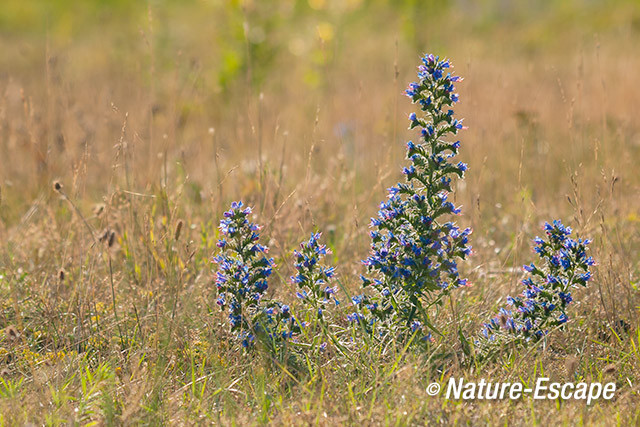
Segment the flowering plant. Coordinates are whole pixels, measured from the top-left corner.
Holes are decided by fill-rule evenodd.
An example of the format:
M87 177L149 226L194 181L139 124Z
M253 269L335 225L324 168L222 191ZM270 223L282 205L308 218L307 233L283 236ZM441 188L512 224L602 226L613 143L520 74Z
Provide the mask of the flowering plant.
M564 226L558 219L549 224L545 223L546 240L536 236L534 250L543 262L539 267L532 263L523 267L527 275L521 282L525 288L520 297L507 297L507 303L511 308L500 308L499 313L483 326L481 335L476 344L485 353L490 353L494 349L511 343L522 344L539 340L549 332L548 328L561 327L569 320L566 310L573 300L570 289L580 286L585 287L592 276L589 267L595 264L593 258L587 255L587 250L590 240L574 239L569 237L572 232L571 228Z
M225 212L219 227L222 237L216 245L221 249L219 256L214 257L214 261L218 266L216 274L216 282L218 293L217 304L222 308L228 308L231 331L235 333L245 348L253 347L256 336L262 338L262 342L272 347L280 341L291 337L294 333L299 331L299 327L288 306L276 301L264 300L264 294L268 287L267 281L275 265L273 258L267 256L269 248L258 243L260 227L248 219L252 211L250 207L244 207L243 202L233 202L229 211Z
M459 275L457 260L466 258L472 249L468 244L469 229L462 230L446 218L460 213L460 209L448 200L448 193L452 191L452 177L463 178L468 165L453 160L459 150L460 142L447 139L463 129L462 121L454 118L452 107L458 100L458 94L454 92L454 83L462 80L446 70L451 68L450 62L430 54L424 57L418 71L419 82L411 83L406 93L421 110L421 116L413 113L409 116L410 128L421 128L419 143L407 142L407 157L412 164L404 169L405 180L390 188L388 199L382 202L377 217L371 219L371 253L364 262L371 277L361 276L363 287L371 286L378 293L374 297L356 296L352 301L371 315L368 326L376 322L400 327L401 332L417 332L426 325L433 329L427 311L430 306L441 303L442 297L450 291L468 283ZM351 315L350 320L365 319L359 312Z
M448 60L429 54L424 57L418 71L419 82L411 83L406 93L420 108L421 114L411 113L409 129L420 128L420 140L407 142L407 158L412 163L403 170L406 179L389 189L388 199L381 203L377 216L371 219L371 252L363 262L367 271L361 278L363 288L372 288L374 292L351 296L352 309L346 319L362 328L345 328L328 322L328 309L336 305L335 267L323 265L323 258L331 251L320 241L321 233L314 233L293 252L295 273L290 279L297 288L296 294L305 310L300 311L302 322L294 317L289 306L278 301L264 298L268 279L275 265L273 258L268 258L268 248L258 243L260 227L248 220L252 210L235 201L220 223L219 255L213 259L218 265L216 276L219 306L228 309L231 328L244 347L251 348L256 341L265 343L271 351L280 352L290 341L300 350L326 349L327 341L315 346L327 337L342 351L343 345L332 331L353 332L348 345L357 343L355 333L363 330L368 345L371 336L383 341L391 339L430 341L430 330L440 333L432 321L433 311L453 289L467 285L467 280L459 276L458 261L470 256L469 228L462 230L449 218L461 211L448 199L454 178L463 179L468 165L454 160L461 142L451 140L463 127L451 108L459 100L453 85L461 79L450 72L451 65ZM592 276L588 268L595 263L587 254L588 240L570 238L572 231L558 220L545 225L546 239L536 238L534 250L542 260L542 265L524 265L527 276L522 282L526 288L520 296L507 299L510 308L502 308L484 327L475 344L486 356L506 344L522 344L542 339L550 328L562 327L569 319L565 309L572 301L571 288L585 286ZM459 329L460 339L468 355L468 342ZM305 339L299 337L304 327Z
M331 267L321 264L322 259L331 252L325 245L318 243L322 233L312 233L310 239L300 244L300 250L293 251L296 274L291 277L292 282L298 286L299 290L295 295L301 300L304 305L309 306L317 313L317 318L323 320L328 303L332 300L337 306L339 303L335 296L338 290L337 286L331 286L330 283L334 277L335 273L335 267Z

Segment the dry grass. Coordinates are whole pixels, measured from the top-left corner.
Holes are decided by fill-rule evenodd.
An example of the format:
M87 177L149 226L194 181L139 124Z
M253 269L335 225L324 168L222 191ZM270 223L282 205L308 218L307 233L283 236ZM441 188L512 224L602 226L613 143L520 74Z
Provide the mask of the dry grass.
M552 13L532 9L461 6L456 10L433 11L434 19L380 2L365 5L355 1L351 10L251 3L245 9L228 4L158 5L95 17L82 24L64 14L48 24L47 33L6 28L0 35L0 313L4 336L0 338L0 423L137 423L412 424L639 424L640 345L638 280L640 265L640 131L637 75L640 10L631 1L604 8L585 4L555 5ZM210 260L215 248L217 220L231 200L241 199L253 206L281 270L269 286L274 295L290 301L291 249L314 229L322 230L334 252L342 283L354 291L368 245L367 225L387 187L399 179L405 141L415 137L405 126L411 107L402 94L423 49L449 56L465 80L459 86L461 101L458 112L470 129L462 133L461 157L471 168L454 195L464 211L458 222L473 227L474 256L463 267L475 286L457 292L439 318L445 334L439 346L459 349L458 326L471 337L482 320L518 288L519 266L533 257L528 247L543 221L558 217L595 241L591 250L599 265L589 288L578 293L569 331L555 332L544 346L486 365L426 364L424 354L370 361L365 355L348 366L329 362L304 377L294 379L260 359L249 359L230 343L224 316L216 307ZM614 401L585 406L583 402L457 402L428 397L423 389L434 379L457 377L531 381L542 373L560 380L615 381L620 389ZM251 41L244 41L243 22ZM623 320L630 328L614 328Z

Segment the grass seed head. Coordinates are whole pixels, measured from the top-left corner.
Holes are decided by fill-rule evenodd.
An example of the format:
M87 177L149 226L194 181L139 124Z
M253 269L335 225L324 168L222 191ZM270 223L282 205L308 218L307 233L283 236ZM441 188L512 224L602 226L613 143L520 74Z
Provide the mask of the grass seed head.
M108 246L109 248L113 247L114 243L115 243L115 239L116 235L115 231L111 231L109 235L108 242Z
M15 326L11 325L7 327L6 326L5 331L6 337L8 341L14 341L20 338L20 334L18 330Z
M174 240L177 241L179 240L183 226L184 226L184 222L183 220L179 220L176 225L174 236Z
M105 205L102 203L95 205L93 209L93 212L96 217L98 217L103 213L105 209Z

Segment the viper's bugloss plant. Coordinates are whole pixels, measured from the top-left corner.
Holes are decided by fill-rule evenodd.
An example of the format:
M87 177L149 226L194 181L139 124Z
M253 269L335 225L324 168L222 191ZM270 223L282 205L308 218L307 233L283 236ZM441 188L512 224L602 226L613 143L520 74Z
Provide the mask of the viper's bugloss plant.
M320 244L321 233L312 233L308 241L305 241L300 244L300 250L293 250L294 261L294 267L297 273L291 277L292 282L297 285L298 289L296 296L301 300L304 305L313 309L316 314L318 319L323 320L327 306L331 302L335 305L339 304L336 295L338 288L331 285L335 275L335 267L331 266L327 266L322 263L323 258L332 252L324 244Z
M361 276L363 286L375 288L376 296L356 296L352 301L361 309L350 316L350 320L361 320L367 316L369 324L390 325L401 333L420 332L425 325L433 328L427 310L432 306L441 303L443 296L454 289L467 284L467 280L459 276L457 261L470 255L469 236L471 232L469 228L462 230L449 218L460 213L460 209L448 200L454 177L463 178L468 165L454 161L461 143L453 138L463 127L462 121L455 118L451 108L459 99L453 85L462 79L450 73L451 65L448 60L429 54L423 58L418 71L419 82L411 83L406 93L421 110L421 114L412 113L409 117L411 129L420 128L420 140L415 143L411 141L407 143L407 158L412 163L403 170L405 180L390 188L388 199L382 202L377 217L371 219L371 254L362 262L366 265L368 276Z
M491 355L492 351L511 344L520 345L540 340L553 328L565 326L569 319L567 308L573 300L571 290L579 286L586 287L593 274L588 268L594 264L594 259L586 254L590 240L574 239L569 237L572 232L571 228L564 226L558 219L550 223L545 223L546 238L536 237L534 250L541 260L539 266L532 263L523 267L527 275L521 282L525 288L520 296L507 298L508 308L501 308L497 315L484 324L476 344L482 353Z
M224 217L220 222L219 230L222 236L217 244L221 252L212 259L217 264L216 281L218 293L217 304L227 310L232 332L237 336L244 347L253 347L256 336L269 344L288 338L298 329L297 323L291 314L289 307L276 301L264 301L264 294L268 287L267 281L275 265L273 258L268 257L269 248L258 243L260 227L248 219L252 212L251 207L245 207L242 202L233 202L230 209L224 213Z
M341 355L360 347L369 355L372 345L392 341L429 343L432 330L437 332L437 309L452 290L468 284L458 271L458 262L471 254L469 239L471 228L460 229L452 219L461 209L448 200L454 179L463 179L468 165L454 160L461 144L454 137L463 128L461 120L455 119L452 107L459 100L453 85L461 78L452 74L449 61L430 54L424 57L418 71L419 81L410 85L406 93L422 112L409 115L410 129L419 128L419 142L407 142L407 158L411 163L403 169L405 179L389 189L388 198L381 203L377 216L371 219L371 243L369 256L363 262L367 270L361 277L364 293L351 296L351 307L344 312L354 328L332 323L328 313L340 303L336 300L335 267L324 264L323 260L330 250L320 242L321 233L314 233L293 252L295 273L290 277L300 303L297 320L288 304L265 298L269 278L276 263L268 255L268 248L258 243L260 227L250 221L251 209L238 202L233 203L220 222L219 254L214 257L219 306L227 310L232 331L245 348L251 349L259 343L273 355L310 362L309 354L321 354L331 342ZM546 239L535 238L535 251L543 262L524 266L527 275L522 282L525 288L520 296L507 299L509 306L501 308L498 314L486 323L475 341L478 354L487 357L508 345L514 346L541 340L549 330L564 327L569 318L566 310L572 301L571 290L578 286L585 286L592 276L588 268L595 263L587 253L588 240L570 238L572 231L558 220L545 225ZM465 354L470 355L469 343L459 328L458 333Z

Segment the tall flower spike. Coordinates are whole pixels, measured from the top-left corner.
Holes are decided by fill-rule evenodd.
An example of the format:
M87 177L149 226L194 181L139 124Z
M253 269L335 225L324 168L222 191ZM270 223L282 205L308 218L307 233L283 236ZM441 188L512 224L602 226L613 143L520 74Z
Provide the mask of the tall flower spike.
M303 304L310 306L317 311L317 315L319 319L323 319L325 310L328 303L332 301L337 305L339 303L335 296L338 290L336 286L330 286L335 274L335 267L329 267L321 263L323 258L332 252L325 245L319 243L321 233L312 233L310 239L300 244L300 250L294 250L293 255L295 260L294 265L296 272L295 276L291 276L291 281L298 286L299 290L296 295L301 299Z
M268 247L258 244L260 227L249 220L251 208L244 206L242 202L233 202L230 210L224 213L224 217L220 222L219 228L222 235L217 244L221 253L212 260L217 264L216 281L218 292L217 304L224 308L228 308L232 332L236 332L244 347L251 346L254 340L252 318L260 309L259 303L268 287L267 280L270 275L275 264L273 258L268 258Z
M594 265L594 261L586 252L591 240L571 239L572 230L558 220L545 224L546 239L536 237L534 251L543 262L539 267L532 263L522 267L527 274L521 283L525 288L520 296L507 298L510 309L501 308L498 314L483 325L477 344L481 351L488 355L493 349L509 343L523 344L537 341L546 335L551 328L563 325L570 320L565 309L572 302L571 289L580 286L585 287L591 278L590 266Z
M418 71L419 81L410 84L406 93L421 110L421 114L412 113L409 117L410 129L420 128L420 138L418 143L407 142L407 159L412 163L403 170L406 179L390 189L388 199L382 202L377 217L371 219L371 253L364 262L371 277L362 276L363 286L372 286L377 292L376 300L364 303L376 320L401 323L407 331L414 332L421 329L422 322L430 325L425 308L440 301L450 290L468 284L458 273L457 260L466 258L472 252L468 242L471 232L469 228L463 230L445 218L461 213L460 209L448 200L448 193L452 191L452 177L463 178L468 165L453 160L459 150L460 142L452 139L463 127L462 121L455 118L451 108L459 99L454 90L454 83L462 80L450 72L451 65L448 60L429 54L423 58Z

